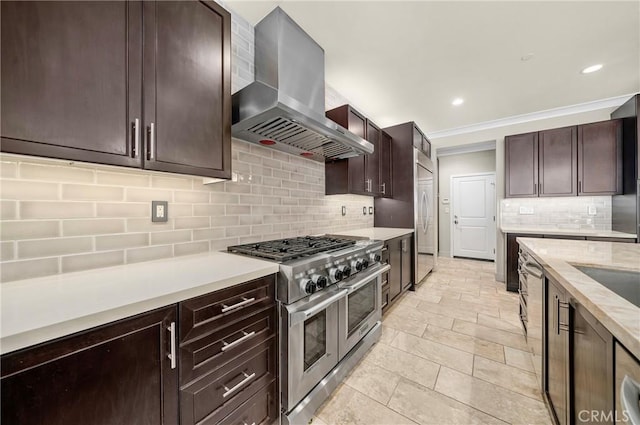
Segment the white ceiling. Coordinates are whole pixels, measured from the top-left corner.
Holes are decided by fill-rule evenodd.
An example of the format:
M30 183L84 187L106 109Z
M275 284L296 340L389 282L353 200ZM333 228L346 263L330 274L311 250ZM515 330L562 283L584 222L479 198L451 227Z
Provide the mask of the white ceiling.
M382 127L413 120L427 133L466 126L498 119L634 93L640 91L640 1L538 1L534 2L516 1L260 1L226 0L226 4L254 25L278 4L325 49L326 82ZM583 68L596 63L605 64L601 71L586 75L579 73ZM450 104L455 97L464 97L465 103L457 108ZM530 53L535 54L531 60L522 62L521 57Z

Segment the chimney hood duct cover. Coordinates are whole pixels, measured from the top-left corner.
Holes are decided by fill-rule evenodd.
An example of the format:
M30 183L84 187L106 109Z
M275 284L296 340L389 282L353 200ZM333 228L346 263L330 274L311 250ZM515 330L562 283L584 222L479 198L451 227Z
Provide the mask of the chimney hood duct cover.
M303 154L307 157L323 162L327 160L352 157L373 152L372 144L325 117L324 50L278 6L255 26L255 57L256 81L234 94L232 98L233 121L232 132L234 137L259 144L261 140L276 141L271 147L294 154Z

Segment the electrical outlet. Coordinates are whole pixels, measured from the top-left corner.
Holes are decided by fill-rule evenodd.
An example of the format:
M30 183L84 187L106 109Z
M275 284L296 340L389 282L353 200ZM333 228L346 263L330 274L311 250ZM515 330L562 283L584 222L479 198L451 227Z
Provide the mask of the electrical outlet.
M168 201L152 201L152 210L151 214L152 222L168 222Z
M367 213L367 207L365 206L363 206L363 215L366 215Z
M519 214L522 215L533 215L534 213L534 208L532 207L519 206Z
M342 206L341 209L342 216L345 216L346 214L346 206Z
M588 215L593 216L597 214L596 206L594 205L589 205L588 208Z

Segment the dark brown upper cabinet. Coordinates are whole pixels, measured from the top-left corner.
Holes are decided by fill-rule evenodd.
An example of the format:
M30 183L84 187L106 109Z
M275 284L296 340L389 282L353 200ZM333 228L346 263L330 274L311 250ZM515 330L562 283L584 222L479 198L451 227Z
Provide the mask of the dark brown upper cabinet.
M381 130L380 133L380 139L379 148L380 152L379 171L380 192L382 197L391 198L393 194L392 191L392 168L393 164L392 149L392 139L390 135Z
M340 160L330 161L325 164L325 191L327 195L348 193L375 196L383 196L380 172L382 162L388 162L390 157L384 156L380 146L383 138L381 130L373 123L349 105L344 105L326 112L327 117L357 135L369 141L374 147L374 153L367 155L361 155L356 157ZM386 182L385 189L390 183Z
M540 197L590 195L609 195L620 193L622 186L622 128L620 120L607 121L547 130L505 137L505 181L506 197Z
M424 134L415 123L411 123L413 124L413 146L424 153L428 158L431 158L431 143Z
M622 123L620 119L582 125L578 127L578 195L610 195L622 193Z
M577 131L575 126L542 131L538 133L538 193L540 197L551 196L572 196L577 194Z
M2 151L7 152L222 178L231 178L230 14L214 2L169 2L2 2Z
M515 135L505 137L505 179L506 197L538 197L538 132Z

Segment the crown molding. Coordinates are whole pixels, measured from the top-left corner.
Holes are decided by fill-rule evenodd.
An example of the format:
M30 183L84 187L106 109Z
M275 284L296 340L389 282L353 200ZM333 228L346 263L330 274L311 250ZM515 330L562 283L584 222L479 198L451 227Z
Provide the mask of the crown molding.
M455 146L440 147L436 148L436 157L441 158L439 157L454 155L477 152L491 150L495 150L496 146L496 142L495 139L490 141L470 144Z
M529 122L582 113L608 108L617 107L621 105L636 93L629 94L593 101L562 107L530 113L508 117L455 128L432 132L427 133L428 139L434 139L464 134Z

